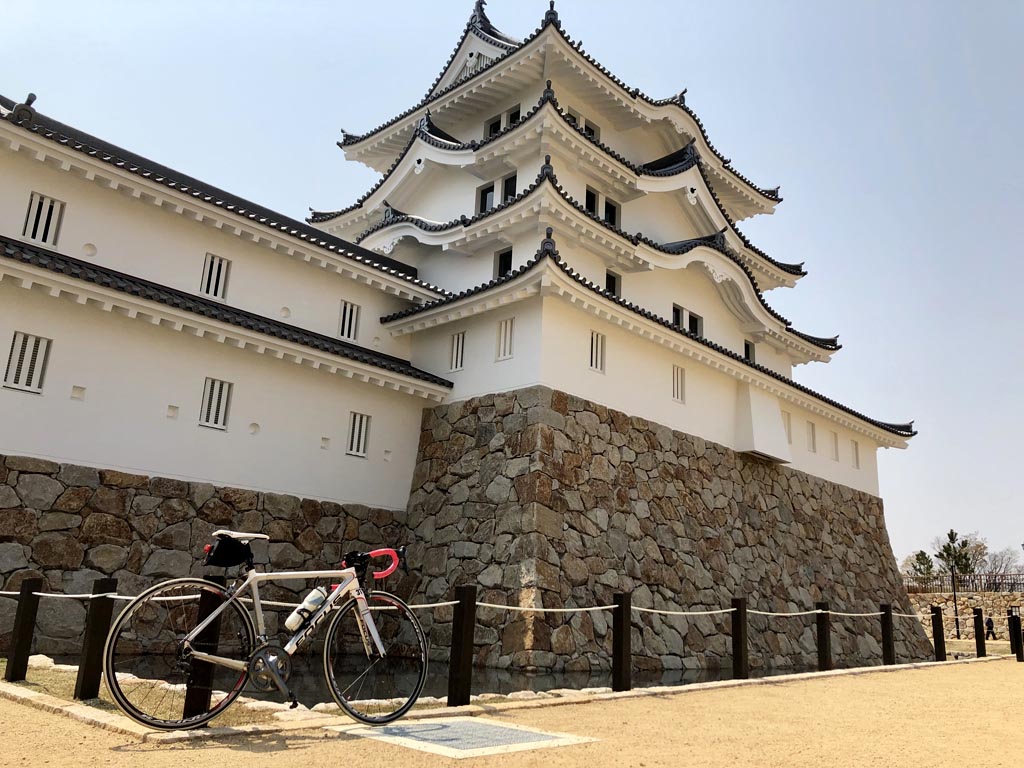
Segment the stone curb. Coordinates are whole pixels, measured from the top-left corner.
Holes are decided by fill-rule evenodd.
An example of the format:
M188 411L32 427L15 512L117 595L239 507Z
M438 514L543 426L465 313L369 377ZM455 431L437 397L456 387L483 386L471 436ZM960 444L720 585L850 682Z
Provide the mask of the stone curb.
M728 680L672 686L661 686L618 692L544 698L531 701L515 701L491 704L479 703L450 708L446 707L413 711L404 716L404 721L483 715L560 706L598 703L608 701L694 693L705 691L780 684L832 678L935 668L961 664L985 663L1013 659L1013 655L984 657L942 662L920 662L889 666L866 667L820 672L809 672L743 680ZM309 716L282 723L227 727L212 727L187 731L159 732L141 726L121 714L103 711L82 703L68 701L0 681L0 698L66 717L115 733L138 737L140 742L165 744L249 736L272 733L284 733L345 725L355 727L362 725L340 716L324 716L310 711Z

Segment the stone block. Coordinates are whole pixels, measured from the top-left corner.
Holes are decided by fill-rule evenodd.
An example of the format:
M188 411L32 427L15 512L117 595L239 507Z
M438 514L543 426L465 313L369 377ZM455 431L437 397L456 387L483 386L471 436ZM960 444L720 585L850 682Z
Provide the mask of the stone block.
M0 543L0 573L4 574L19 570L28 568L27 549L19 543L13 542Z
M16 489L17 493L25 507L43 511L48 510L64 491L64 486L56 480L46 475L38 474L27 474L23 473L19 475Z
M142 569L141 575L153 577L174 578L189 575L194 559L189 553L164 549L157 549L150 554Z
M42 459L23 456L8 456L5 461L6 467L10 470L28 473L55 474L60 470L60 465L52 461Z
M264 495L264 502L263 511L276 519L291 520L295 519L299 515L300 507L300 500L295 496L272 493L268 493Z
M86 613L85 603L76 600L52 598L40 600L38 608L36 626L39 634L46 637L59 638L78 638L84 630Z
M0 541L17 542L27 545L39 531L37 520L37 515L34 511L22 508L8 509L0 512Z
M0 510L4 510L21 506L22 502L14 489L6 485L0 485Z
M211 497L203 504L198 513L201 518L215 525L222 526L231 526L236 511L229 505L219 499Z
M269 553L271 565L276 569L282 569L297 568L301 566L305 563L307 556L290 543L271 543L269 546Z
M149 479L148 486L149 495L167 498L177 498L184 499L188 498L189 492L189 483L181 480L161 477L154 477Z
M106 486L122 489L136 489L143 490L147 489L149 480L148 476L132 474L114 470L100 469L99 474L101 483Z
M99 471L95 468L82 466L71 464L62 464L56 478L68 486L79 486L94 489L98 488L100 483Z
M52 510L60 512L73 513L77 513L81 511L92 496L93 492L91 488L84 486L68 488L53 504Z
M157 509L157 513L159 517L164 523L169 525L186 521L194 517L195 511L186 499L180 498L170 498L160 503Z
M112 574L127 563L129 551L126 547L109 544L101 544L91 548L86 554L85 564L105 574Z
M103 513L96 512L86 517L82 525L79 538L82 544L89 546L100 544L111 544L124 546L130 544L132 540L132 529L125 520Z
M104 487L99 487L94 492L87 505L89 511L95 511L122 518L128 517L131 498L126 490Z
M152 545L159 548L185 551L189 550L191 537L191 525L187 520L167 526L163 529L153 536L151 540ZM91 516L86 524L93 518Z
M32 559L38 566L65 570L76 569L82 564L84 553L84 548L77 540L64 533L52 532L40 534L31 542L32 554Z
M259 494L255 491L233 488L219 488L217 490L217 494L220 499L231 506L237 511L244 511L257 509L259 498Z
M190 482L187 498L192 506L197 509L202 507L215 496L216 490L214 486L210 483Z

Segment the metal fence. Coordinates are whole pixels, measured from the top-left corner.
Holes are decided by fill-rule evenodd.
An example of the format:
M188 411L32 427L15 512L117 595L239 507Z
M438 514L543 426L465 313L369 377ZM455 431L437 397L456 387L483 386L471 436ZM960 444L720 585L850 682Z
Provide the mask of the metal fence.
M955 575L955 592L1024 592L1024 574L959 574ZM909 593L949 593L954 591L953 578L948 573L929 576L904 576L904 585Z

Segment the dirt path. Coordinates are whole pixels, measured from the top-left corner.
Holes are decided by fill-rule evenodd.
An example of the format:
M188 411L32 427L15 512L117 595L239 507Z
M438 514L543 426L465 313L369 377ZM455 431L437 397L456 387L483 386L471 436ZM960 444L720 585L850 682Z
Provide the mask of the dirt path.
M213 743L161 745L147 744L7 701L0 701L0 766L114 766L129 768L179 768L190 765L316 768L352 765L364 768L447 766L515 766L608 768L627 765L639 768L687 765L712 766L913 766L1011 765L1019 731L1020 686L1024 679L1024 665L1002 661L830 678L500 713L490 716L498 721L597 738L598 742L477 759L458 761L354 737L327 737L320 731Z

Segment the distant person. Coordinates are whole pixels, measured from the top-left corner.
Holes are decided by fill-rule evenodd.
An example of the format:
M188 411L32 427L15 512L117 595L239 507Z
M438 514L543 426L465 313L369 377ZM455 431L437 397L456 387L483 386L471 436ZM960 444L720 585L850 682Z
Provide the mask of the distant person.
M995 641L996 637L994 630L994 622L991 616L986 619L985 624L986 630L985 639L987 640L991 639Z

